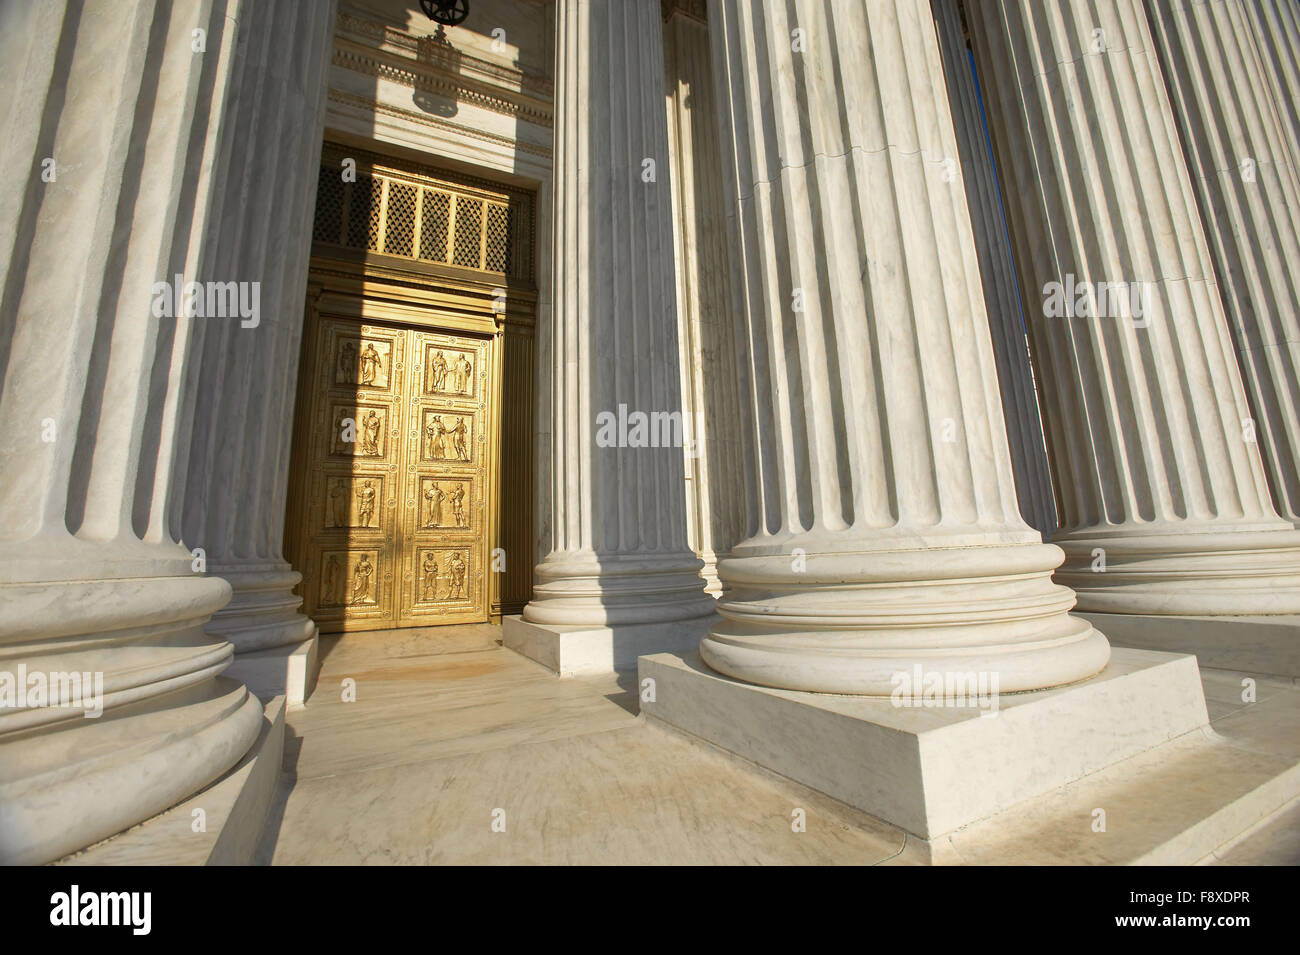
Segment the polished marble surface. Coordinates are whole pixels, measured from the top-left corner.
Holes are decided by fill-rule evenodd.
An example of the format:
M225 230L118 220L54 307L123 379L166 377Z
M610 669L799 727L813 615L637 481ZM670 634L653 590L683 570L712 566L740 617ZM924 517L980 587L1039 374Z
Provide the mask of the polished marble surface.
M708 864L712 863L871 864L901 851L902 833L815 792L670 733L646 726L638 719L630 675L564 679L503 648L480 649L497 628L464 628L437 638L407 632L351 635L329 641L315 693L304 710L290 714L285 771L258 860L277 864L494 863ZM356 703L340 702L342 679L356 680ZM505 832L493 832L493 811L505 809ZM803 809L806 831L793 831L794 809Z
M288 714L285 768L258 854L258 862L280 864L874 864L915 862L901 831L782 777L639 719L630 675L561 679L535 663L497 646L500 629L484 626L332 637L323 642L319 686L305 709ZM1202 671L1214 727L1162 753L1146 754L955 833L943 861L966 863L1110 864L1141 859L1147 851L1177 852L1168 842L1181 816L1223 802L1224 786L1245 791L1294 759L1300 722L1300 687L1283 680L1258 679L1256 705L1240 702L1242 673ZM1285 807L1204 861L1219 864L1295 864L1300 861L1300 810ZM1091 810L1107 808L1107 834L1092 832ZM356 703L340 702L343 679L356 680ZM804 809L806 832L792 831L793 810ZM493 831L494 810L504 810L505 832ZM1215 824L1231 830L1232 818L1219 818Z

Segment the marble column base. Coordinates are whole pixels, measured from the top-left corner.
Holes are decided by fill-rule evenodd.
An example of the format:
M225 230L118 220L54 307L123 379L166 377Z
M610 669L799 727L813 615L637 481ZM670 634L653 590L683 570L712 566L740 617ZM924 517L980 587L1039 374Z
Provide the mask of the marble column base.
M131 546L113 542L123 560L100 559L123 577L92 579L86 569L99 545L81 545L88 556L62 561L6 562L6 568L46 576L44 580L6 583L0 590L0 669L14 673L23 665L29 674L89 674L96 693L102 689L102 713L97 718L74 706L76 685L61 685L57 696L0 712L0 863L40 865L130 828L197 792L233 767L257 740L263 706L242 684L221 675L233 658L233 646L204 632L212 614L230 599L230 586L222 579L193 575L185 552L170 545L134 549L143 558L131 565ZM39 542L27 546L39 553Z
M230 602L216 613L204 628L206 633L228 642L234 647L235 657L226 674L242 681L264 702L282 694L291 709L302 705L314 686L316 659L317 628L314 621L298 612L303 599L292 591L301 582L301 575L281 560L258 563L244 561L236 564L212 564L209 572L227 581L233 590Z
M1113 644L1139 649L1195 654L1201 667L1294 678L1300 677L1300 615L1250 616L1178 616L1075 612L1107 634Z
M221 577L231 585L232 593L229 603L216 612L205 628L206 632L217 635L232 644L237 654L297 644L310 640L317 633L314 621L298 612L303 599L292 591L302 580L301 574L292 570L287 563L275 562L259 565L246 562L233 566L211 565L210 575Z
M264 702L278 696L283 696L288 709L293 710L302 707L314 689L319 670L318 653L319 640L313 624L313 634L309 640L291 645L262 650L237 653L225 674L242 682Z
M722 595L724 588L718 574L717 567L719 556L711 551L699 555L703 565L699 573L704 582L704 590L711 597L715 599Z
M661 553L600 554L583 550L554 552L541 561L535 569L533 597L521 613L524 620L545 626L574 627L615 627L682 622L713 615L715 598L704 592L700 571L703 562L692 554L675 552Z
M1076 612L1104 613L1108 619L1115 614L1209 616L1300 614L1300 533L1278 520L1254 529L1208 528L1182 533L1094 533L1085 531L1059 535L1052 540L1065 551L1066 560L1053 576L1056 582L1073 590L1077 596Z
M997 671L1002 692L1027 691L1073 683L1095 675L1105 667L1110 649L1105 637L1084 620L1069 614L1076 596L1050 577L1063 558L1060 548L1037 541L1038 533L1027 528L1003 535L1000 547L981 535L945 539L915 535L904 549L820 551L817 537L808 537L806 565L797 565L787 553L763 553L763 545L742 544L718 565L729 591L717 602L718 622L699 646L703 661L718 673L759 685L801 691L889 697L892 676L918 662L935 671Z
M695 650L716 619L711 616L667 623L603 626L561 626L532 623L517 615L504 617L502 624L503 645L563 676L603 673L636 668L638 657L646 654Z
M54 860L120 832L163 811L221 777L246 754L259 737L264 705L236 681L221 675L209 681L108 712L98 719L75 718L57 733L36 734L5 743L0 770L0 864L40 864Z
M1116 648L1102 673L1075 685L998 697L996 716L978 708L898 707L891 700L775 689L743 683L712 672L695 653L642 656L637 672L643 714L849 804L927 841L1208 725L1208 716L1195 657ZM646 679L653 679L653 701L645 700Z
M277 696L263 706L261 731L254 745L239 763L218 781L184 802L98 845L59 860L59 865L252 865L277 786L283 759L285 700ZM205 832L194 832L195 809L203 809Z

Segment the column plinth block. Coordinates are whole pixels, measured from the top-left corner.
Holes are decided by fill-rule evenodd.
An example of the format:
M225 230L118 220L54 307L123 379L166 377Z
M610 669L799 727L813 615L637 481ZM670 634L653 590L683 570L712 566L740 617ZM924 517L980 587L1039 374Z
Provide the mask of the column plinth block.
M1013 696L994 696L968 706L896 705L898 700L801 692L748 685L711 672L695 654L656 654L641 658L637 684L654 690L642 698L641 711L648 721L672 726L869 813L928 841L1208 725L1208 717L1196 660L1191 656L1117 649L1102 673L1080 684Z

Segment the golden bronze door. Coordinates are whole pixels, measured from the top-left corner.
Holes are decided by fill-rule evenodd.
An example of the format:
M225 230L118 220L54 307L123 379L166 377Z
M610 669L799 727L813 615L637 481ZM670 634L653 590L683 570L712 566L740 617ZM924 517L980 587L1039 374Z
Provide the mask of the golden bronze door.
M323 316L308 324L305 375L311 375L300 433L306 470L297 552L303 574L304 611L326 632L487 621L489 612L487 566L492 442L488 433L495 382L491 339L421 328L401 327Z

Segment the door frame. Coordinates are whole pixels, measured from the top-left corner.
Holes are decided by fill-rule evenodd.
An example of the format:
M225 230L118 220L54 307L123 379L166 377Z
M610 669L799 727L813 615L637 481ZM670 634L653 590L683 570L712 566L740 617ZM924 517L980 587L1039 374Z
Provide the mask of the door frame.
M536 415L538 285L536 279L537 186L483 178L483 173L400 148L330 132L322 147L322 184L343 157L349 157L357 173L370 172L407 182L420 182L508 205L523 217L511 233L513 263L505 273L454 265L449 250L441 262L377 251L387 247L381 237L366 248L347 246L346 214L336 225L313 224L313 243L297 367L285 370L297 380L287 506L283 522L284 554L295 568L302 570L301 527L312 475L306 471L314 354L309 357L322 311L335 316L457 334L492 337L492 380L487 518L490 562L486 568L489 620L499 623L503 614L519 613L531 594L537 535L534 519ZM387 189L378 221L386 224Z

